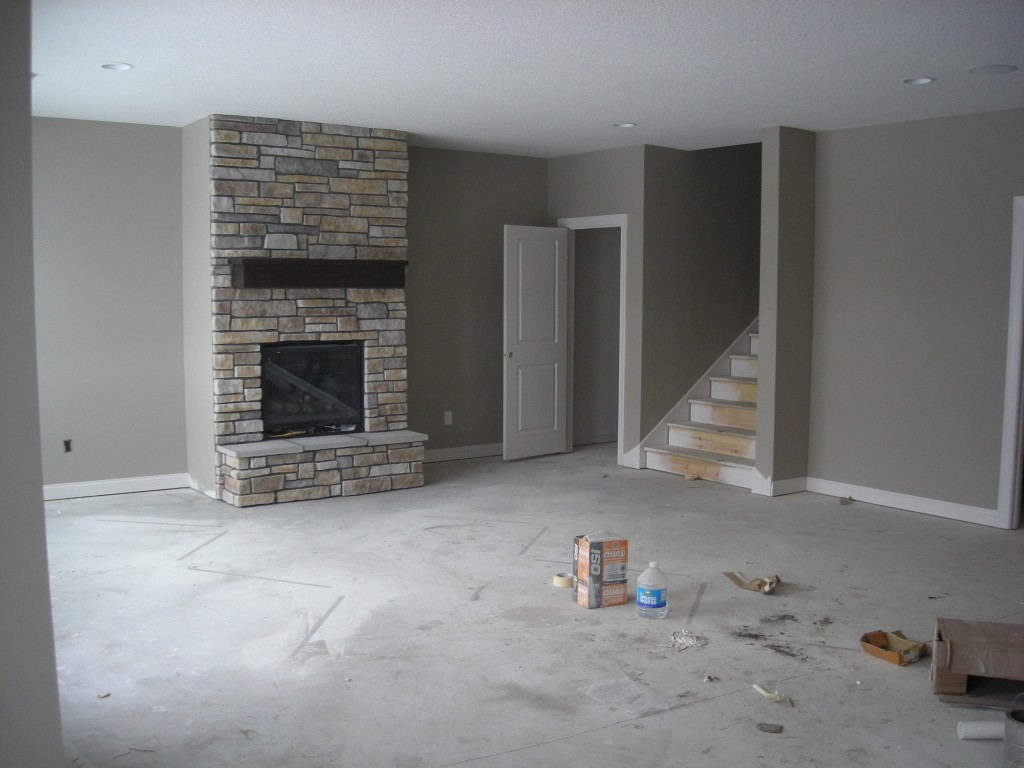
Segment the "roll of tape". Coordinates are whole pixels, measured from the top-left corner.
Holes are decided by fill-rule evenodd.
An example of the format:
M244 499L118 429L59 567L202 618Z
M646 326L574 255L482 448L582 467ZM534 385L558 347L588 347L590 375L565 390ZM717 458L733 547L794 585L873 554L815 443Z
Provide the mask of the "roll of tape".
M553 575L552 580L553 587L564 588L571 587L573 583L572 573L564 572Z

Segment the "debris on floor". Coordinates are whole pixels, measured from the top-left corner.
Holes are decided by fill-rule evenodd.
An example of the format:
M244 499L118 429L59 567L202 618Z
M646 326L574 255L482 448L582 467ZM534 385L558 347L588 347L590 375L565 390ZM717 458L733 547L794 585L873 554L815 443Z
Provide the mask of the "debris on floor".
M793 706L792 700L785 695L776 690L770 692L758 684L755 684L751 687L770 701L776 703L787 703L791 706Z
M860 644L863 650L867 653L897 666L906 666L917 661L923 656L927 654L928 646L924 643L909 639L899 630L890 633L882 630L877 630L861 635Z
M1021 692L1021 684L1024 680L1024 624L970 621L942 618L938 618L936 622L930 674L933 692L944 702L977 706L991 706L1010 710L1013 697Z
M705 675L703 679L703 682L718 682L719 680L718 676L712 675Z
M780 576L776 575L768 576L756 579L746 579L739 571L728 571L723 573L727 578L740 588L765 594L771 594L781 582Z
M601 681L582 689L583 693L600 702L625 711L635 716L641 716L669 710L681 706L683 702L676 698L664 696L636 681L625 678Z
M664 647L673 648L678 651L694 648L699 648L707 645L709 641L706 637L692 633L685 629L682 629L672 633L667 641L658 644L658 647Z
M767 733L771 733L775 734L783 732L783 726L778 724L758 723L756 727L760 731Z
M854 502L853 497L848 496L839 498L839 505L850 505Z

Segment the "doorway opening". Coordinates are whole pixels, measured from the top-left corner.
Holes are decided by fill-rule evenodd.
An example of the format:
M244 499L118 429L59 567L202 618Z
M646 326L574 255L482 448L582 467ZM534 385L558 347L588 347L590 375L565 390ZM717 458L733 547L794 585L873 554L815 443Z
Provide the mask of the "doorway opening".
M621 253L619 228L604 227L578 230L573 233L572 244L570 337L572 341L571 441L572 447L617 441L618 435L618 404L620 263Z

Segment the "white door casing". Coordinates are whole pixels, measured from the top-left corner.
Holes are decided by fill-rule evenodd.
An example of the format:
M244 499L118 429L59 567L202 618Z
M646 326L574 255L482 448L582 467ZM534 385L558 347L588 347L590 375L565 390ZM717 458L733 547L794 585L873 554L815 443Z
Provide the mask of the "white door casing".
M509 460L569 451L567 409L568 337L568 230L557 228L505 225L504 230L504 369L503 459Z

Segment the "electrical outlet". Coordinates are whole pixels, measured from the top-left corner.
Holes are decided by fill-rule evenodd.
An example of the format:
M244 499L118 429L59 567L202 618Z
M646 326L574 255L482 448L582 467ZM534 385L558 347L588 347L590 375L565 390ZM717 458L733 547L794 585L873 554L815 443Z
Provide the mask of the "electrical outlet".
M449 426L453 424L452 415L452 411L444 411L443 418L443 422L445 426Z
M72 439L64 439L63 442L63 447L64 453L68 453L72 452Z

